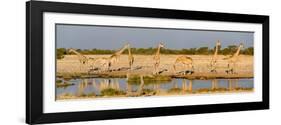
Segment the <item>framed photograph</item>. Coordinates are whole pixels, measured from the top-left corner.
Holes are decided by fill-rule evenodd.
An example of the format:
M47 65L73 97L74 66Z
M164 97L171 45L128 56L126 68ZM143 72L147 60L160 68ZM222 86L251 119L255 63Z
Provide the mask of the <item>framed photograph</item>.
M30 124L112 119L160 116L204 113L238 111L248 110L269 109L269 16L191 11L128 7L69 3L30 1L26 3L26 57L26 80L26 122Z

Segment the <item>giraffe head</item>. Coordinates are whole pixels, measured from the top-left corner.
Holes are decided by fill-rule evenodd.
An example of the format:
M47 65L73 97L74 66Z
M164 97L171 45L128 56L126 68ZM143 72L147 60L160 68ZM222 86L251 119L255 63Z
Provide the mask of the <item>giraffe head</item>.
M124 46L124 48L129 48L130 46L129 42L127 42Z
M239 48L244 48L244 47L243 43L240 43Z
M165 48L165 46L163 42L160 42L158 45L159 48Z
M219 40L216 42L216 46L221 46L221 42Z
M75 51L73 48L71 48L67 50L69 51L67 52L71 53Z

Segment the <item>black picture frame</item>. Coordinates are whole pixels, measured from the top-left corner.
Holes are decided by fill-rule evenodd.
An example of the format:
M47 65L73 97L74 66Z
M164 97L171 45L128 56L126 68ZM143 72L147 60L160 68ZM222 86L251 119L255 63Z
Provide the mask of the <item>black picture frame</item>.
M210 12L188 11L179 10L157 9L148 8L126 7L116 6L94 5L86 4L68 3L56 2L28 1L26 4L26 123L31 124L47 123L68 122L81 121L96 120L113 119L130 118L145 117L160 116L175 115L194 114L205 113L222 112L239 111L250 110L269 109L269 16L259 15L235 14ZM145 17L159 18L180 19L184 20L186 19L210 21L237 22L262 24L262 41L263 49L262 47L263 71L262 76L263 81L262 88L262 102L247 102L223 104L194 105L190 106L182 106L162 107L152 108L130 109L115 110L95 111L70 112L64 113L43 113L43 33L43 12L54 12L66 13L87 14L109 15L122 16Z

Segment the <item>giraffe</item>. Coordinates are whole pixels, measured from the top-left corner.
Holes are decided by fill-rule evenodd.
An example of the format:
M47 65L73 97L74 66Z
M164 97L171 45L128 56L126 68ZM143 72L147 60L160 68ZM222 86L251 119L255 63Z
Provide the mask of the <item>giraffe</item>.
M219 40L216 42L216 43L214 55L213 56L210 63L211 71L212 72L217 72L216 69L218 57L217 57L219 49L219 46L221 46L221 44Z
M153 65L154 71L153 69L153 74L158 74L158 72L160 64L160 49L165 47L163 43L161 41L158 45L157 51L156 52L153 58Z
M99 63L101 66L101 70L106 71L108 71L109 70L111 65L115 60L113 62L113 59L109 57L101 57L93 59L94 61L93 60L93 65L97 65Z
M128 46L128 58L129 62L130 70L132 70L132 67L134 62L134 58L132 54L131 53L131 49L129 44Z
M117 51L112 55L109 57L112 59L112 63L114 63L118 62L121 55L129 46L129 43L126 43L122 48Z
M228 70L226 70L226 73L231 73L229 72L234 73L236 72L234 72L234 68L235 68L238 61L238 59L240 52L241 48L243 48L243 44L241 42L237 49L237 51L233 54L235 55L230 56L232 57L226 58L224 59L227 60L228 64L227 62L228 66L227 64Z
M177 64L181 64L185 67L189 67L192 71L190 71L190 74L192 74L194 70L193 61L194 60L190 57L186 56L181 56L177 58L173 65L174 72L176 72L176 68ZM186 71L184 71L183 73L185 76L186 72Z
M103 70L107 71L105 70L109 71L111 66L113 65L111 64L117 63L119 60L121 54L128 48L129 44L128 43L126 44L120 49L109 57L103 57L94 59L94 65L97 65L95 64L100 63L103 69Z
M89 58L76 51L77 50L71 48L67 51L70 53L75 53L77 55L80 65L80 71L82 71L82 66L84 65L88 65L89 61Z

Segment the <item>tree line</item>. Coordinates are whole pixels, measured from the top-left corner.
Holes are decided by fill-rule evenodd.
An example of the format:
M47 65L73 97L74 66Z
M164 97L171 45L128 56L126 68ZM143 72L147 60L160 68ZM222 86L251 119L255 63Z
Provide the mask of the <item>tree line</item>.
M161 51L162 54L178 54L197 55L211 55L214 53L215 49L215 48L204 47L200 47L201 48L178 49L172 49L162 48ZM117 50L107 50L99 49L93 48L95 49L77 49L78 52L82 54L89 55L108 54L112 54ZM131 52L134 54L137 54L150 55L155 53L157 48L154 48L150 47L148 48L131 48ZM237 51L237 46L235 45L230 45L225 48L219 49L219 53L223 55L231 55ZM57 58L59 59L63 58L64 55L68 55L73 54L75 53L69 53L66 48L57 48L56 52L57 54ZM246 55L253 55L254 53L254 49L253 47L249 47L247 48L241 49L240 53ZM124 54L128 54L128 51L124 51Z

